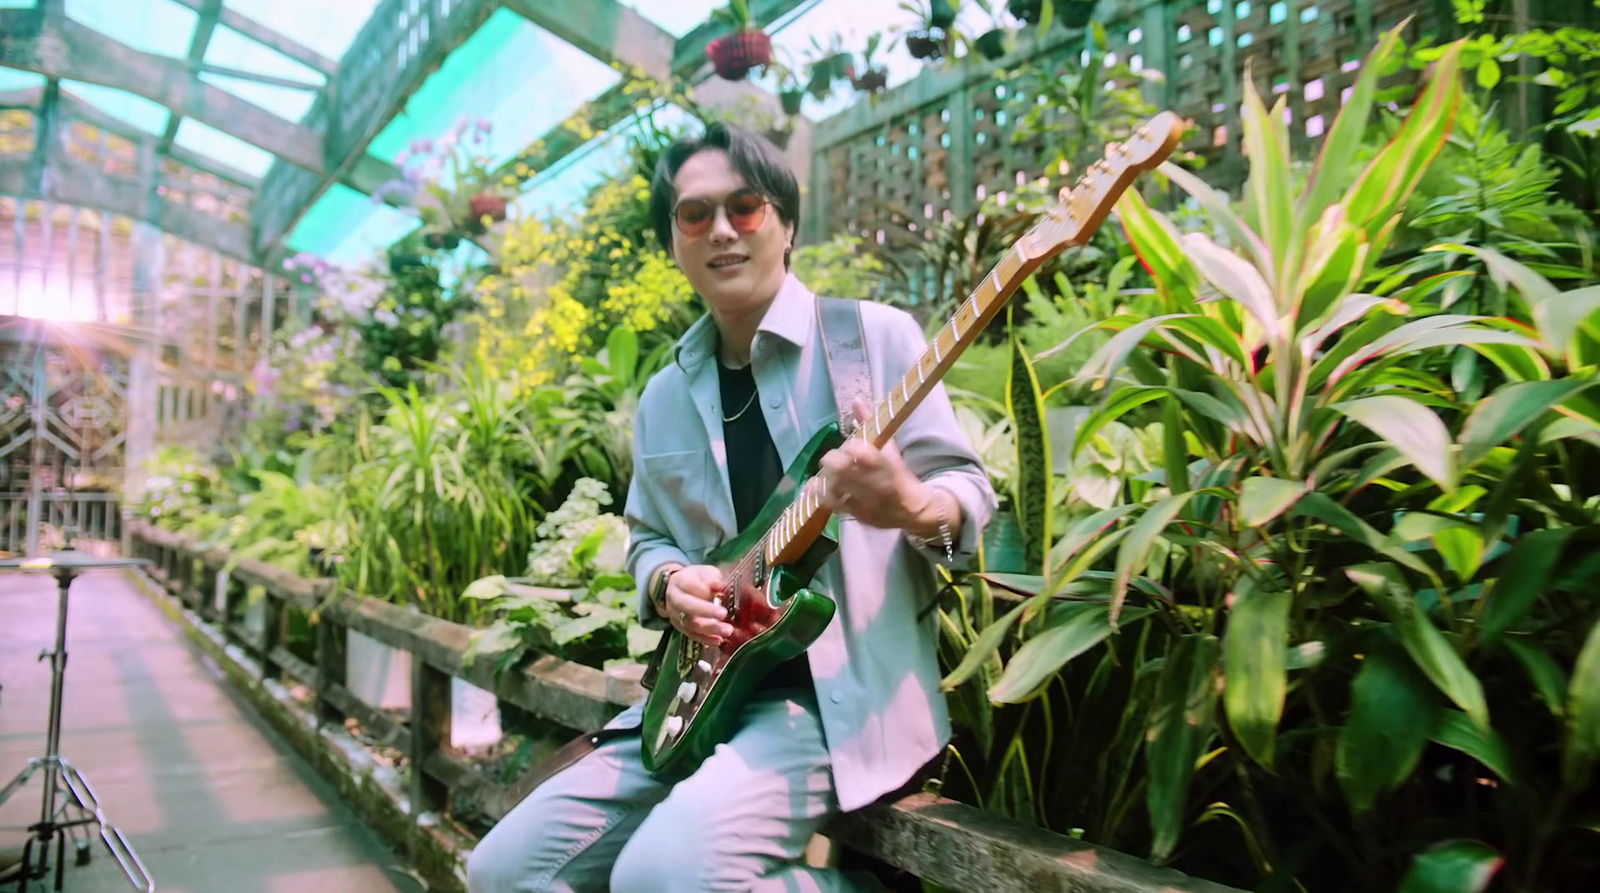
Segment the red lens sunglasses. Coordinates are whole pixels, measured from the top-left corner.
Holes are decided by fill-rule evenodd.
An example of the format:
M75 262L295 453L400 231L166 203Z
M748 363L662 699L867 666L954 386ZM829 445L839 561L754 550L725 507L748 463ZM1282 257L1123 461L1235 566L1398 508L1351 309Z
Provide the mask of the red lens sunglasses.
M674 218L677 228L685 237L694 238L705 235L712 228L718 206L726 209L730 225L739 233L748 234L757 231L764 221L770 200L757 190L747 188L735 191L720 203L702 198L694 198L680 201L674 209Z

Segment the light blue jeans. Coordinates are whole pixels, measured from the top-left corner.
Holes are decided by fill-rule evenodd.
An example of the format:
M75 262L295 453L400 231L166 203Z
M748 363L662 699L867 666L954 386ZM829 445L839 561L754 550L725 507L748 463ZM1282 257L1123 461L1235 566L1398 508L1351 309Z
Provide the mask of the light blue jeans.
M673 786L654 779L642 766L639 736L631 734L612 739L570 767L547 780L492 828L468 858L468 885L472 893L613 893L740 891L806 891L850 893L883 889L873 878L808 867L800 861L813 834L838 812L828 754L813 695L788 689L760 694L746 705L743 727L692 775ZM638 704L617 720L638 722Z

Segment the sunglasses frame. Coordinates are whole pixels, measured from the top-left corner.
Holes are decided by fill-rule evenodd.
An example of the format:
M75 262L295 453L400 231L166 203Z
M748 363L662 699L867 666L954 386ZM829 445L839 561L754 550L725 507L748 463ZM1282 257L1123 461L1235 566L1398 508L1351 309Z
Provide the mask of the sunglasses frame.
M677 201L672 210L673 227L686 238L698 238L707 234L715 224L716 213L720 209L726 214L729 224L735 231L746 235L757 231L765 221L769 207L773 206L773 200L760 190L747 186L732 192L721 201L699 198ZM756 217L754 224L747 229L743 228L735 222L735 215L727 206L736 198L747 194L755 196L760 199L759 207L748 215L737 215ZM711 209L704 228L697 231L691 231L685 228L680 218L681 210L686 203L703 203Z

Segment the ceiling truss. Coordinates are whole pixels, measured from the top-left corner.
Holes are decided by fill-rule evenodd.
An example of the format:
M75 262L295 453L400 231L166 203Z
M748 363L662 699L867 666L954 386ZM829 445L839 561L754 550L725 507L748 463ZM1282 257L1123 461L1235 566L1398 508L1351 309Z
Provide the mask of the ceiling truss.
M704 47L726 28L709 22L679 39L617 0L455 0L446 16L433 13L437 0L422 0L422 15L436 18L422 48L404 53L405 30L392 27L395 18L405 21L406 0L384 0L340 63L230 9L223 0L174 0L198 13L197 26L185 60L143 52L65 16L63 0L42 0L37 9L0 9L0 66L35 72L48 78L44 89L0 95L0 108L34 93L40 140L27 162L0 162L0 183L8 192L97 207L162 224L168 231L260 264L283 255L289 232L313 203L336 181L367 195L400 173L394 166L366 153L372 139L389 123L424 80L497 9L505 7L597 59L658 80L701 81L708 76ZM194 210L163 200L161 164L166 157L254 191L252 230L241 243L236 230L209 232ZM136 183L120 182L95 201L76 179L96 174L64 151L56 130L62 112L134 140L147 155ZM216 27L226 26L327 76L325 86L242 72L203 61ZM165 131L157 137L120 125L60 89L63 78L122 89L161 104L172 113ZM262 149L280 160L260 180L174 144L183 118L190 118ZM200 79L204 71L319 92L306 124L290 121ZM583 143L564 125L553 130L505 168L510 173L519 161L541 171ZM613 127L638 111L638 98L625 95L620 86L595 99L581 113L598 131ZM708 107L754 99L776 109L776 98L751 85L715 81L696 95ZM818 0L753 0L755 16L768 23ZM406 58L398 77L383 65L398 52Z

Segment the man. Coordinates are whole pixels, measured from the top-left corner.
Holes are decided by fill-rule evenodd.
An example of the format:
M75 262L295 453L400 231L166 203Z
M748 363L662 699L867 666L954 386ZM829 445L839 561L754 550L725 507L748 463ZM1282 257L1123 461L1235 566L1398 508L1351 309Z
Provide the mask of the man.
M805 654L772 672L744 709L741 729L685 780L670 786L644 771L638 733L611 738L573 765L550 777L491 831L468 860L473 893L559 891L866 890L873 881L802 864L806 842L836 813L865 806L903 786L942 750L950 734L937 657L935 562L964 562L995 507L995 495L940 386L914 411L882 452L855 441L823 458L829 508L841 516L840 549L812 581L837 601L836 617ZM717 568L700 563L710 551L748 525L810 435L837 416L814 295L787 270L798 221L799 193L794 176L771 143L737 128L711 125L701 138L677 142L664 153L653 182L650 208L656 231L710 311L679 340L673 361L647 384L635 418L635 472L625 511L631 533L627 568L640 583L640 622L714 644L732 631L714 598L724 583ZM927 344L918 324L905 312L869 302L860 307L875 401L908 372ZM607 727L637 729L643 705L635 705ZM864 418L870 408L856 400L855 418Z

